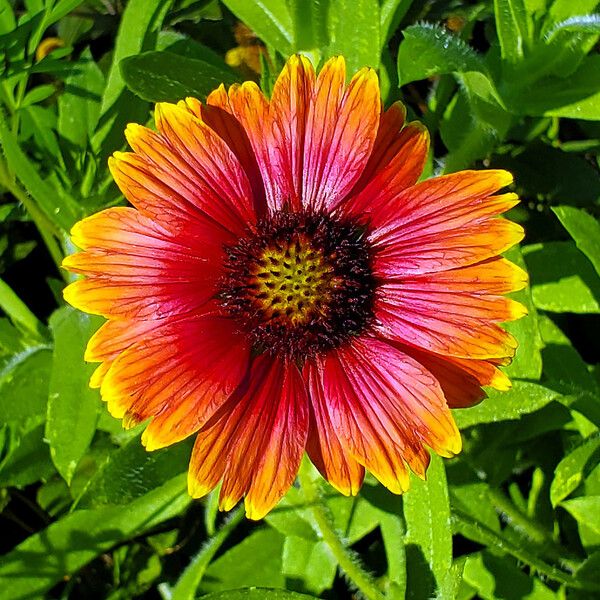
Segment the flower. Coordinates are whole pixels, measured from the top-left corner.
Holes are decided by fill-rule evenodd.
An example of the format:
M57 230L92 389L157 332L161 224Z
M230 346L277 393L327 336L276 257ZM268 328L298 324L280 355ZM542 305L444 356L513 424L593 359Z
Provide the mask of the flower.
M418 183L428 151L428 132L418 123L405 124L405 109L398 103L382 112L377 76L371 68L358 71L347 86L344 59L331 58L317 76L306 57L290 57L268 101L253 82L215 90L204 105L195 99L155 106L156 131L131 123L125 133L133 152L116 152L108 164L117 183L133 207L112 207L79 222L72 230L72 240L83 251L64 259L66 269L86 276L65 288L65 299L75 307L109 319L89 341L85 359L101 363L92 377L111 413L128 427L149 420L141 441L152 451L197 433L189 470L189 493L200 498L220 483L220 508L229 510L244 497L248 518L261 519L292 485L305 451L326 479L343 494L357 494L366 468L392 492L401 493L409 487L409 469L424 478L429 459L428 447L447 458L461 451L461 439L449 408L470 406L483 398L482 385L505 390L511 384L497 366L509 363L517 343L499 324L523 316L523 306L502 295L525 286L525 272L498 255L522 239L522 227L497 216L517 204L516 194L495 192L511 183L511 174L501 170L465 171Z

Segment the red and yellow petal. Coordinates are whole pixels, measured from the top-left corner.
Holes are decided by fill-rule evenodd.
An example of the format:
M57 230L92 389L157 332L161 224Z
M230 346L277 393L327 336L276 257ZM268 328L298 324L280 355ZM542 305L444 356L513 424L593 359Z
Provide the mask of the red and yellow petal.
M98 362L102 363L94 372L90 381L90 387L99 388L113 361L123 352L149 332L160 327L165 322L149 320L144 321L126 320L109 320L98 329L89 341L83 358L88 362Z
M160 225L131 208L118 207L105 210L77 223L71 233L73 242L85 251L64 258L63 266L73 272L85 275L86 279L76 281L65 288L64 297L69 303L83 311L117 319L160 319L173 315L198 311L214 295L216 280L221 267L219 257L209 254L216 251L207 244L201 248L190 236L188 245L176 239Z
M356 495L360 489L364 478L364 467L348 454L342 446L329 413L321 379L316 366L309 360L304 369L304 377L310 392L310 424L306 450L312 462L328 482L341 493L347 496Z
M440 354L463 358L489 359L513 356L517 346L516 339L496 323L518 319L526 314L524 307L513 300L500 296L483 295L445 291L422 290L413 280L385 283L379 286L375 303L376 329L382 337Z
M363 69L355 74L347 88L345 84L346 69L344 59L340 56L329 60L322 69L317 79L312 103L307 116L304 153L303 198L305 206L316 210L325 209L332 210L350 193L366 166L374 145L377 134L381 109L381 100L377 76L372 69Z
M205 105L195 98L188 97L177 105L184 107L219 135L225 142L240 162L249 180L252 190L254 202L254 210L257 216L265 216L265 189L256 158L248 136L241 124L232 114L227 93L223 84L219 88L210 94Z
M381 211L371 214L372 231L369 237L375 249L374 269L378 276L386 278L403 277L414 274L432 273L469 265L493 258L522 239L524 230L516 223L494 218L513 207L519 201L515 194L492 195L495 191L511 182L513 177L505 171L485 171L477 172L466 171L433 179L414 185L398 195Z
M490 387L504 392L512 387L508 377L491 361L464 359L437 355L406 346L400 346L401 349L414 358L432 373L439 383L450 408L466 408L476 404L485 398L486 394L482 386Z
M398 349L382 341L369 338L356 338L351 344L329 353L325 359L317 360L317 375L311 378L310 393L313 397L315 382L320 380L330 416L342 446L352 457L370 471L392 492L401 493L409 487L408 466L420 476L424 475L429 459L425 444L442 456L452 456L461 450L461 439L438 382L422 365Z
M308 407L304 383L296 366L265 355L255 359L247 381L199 432L191 459L188 481L189 492L194 497L202 497L223 480L220 495L220 507L228 511L245 495L246 515L252 519L260 519L274 506L290 487L296 476L305 447L308 428Z
M214 315L171 322L144 335L114 360L102 382L101 393L112 415L135 424L154 417L142 437L147 449L156 449L176 442L195 432L232 393L247 372L249 357L249 349L244 338L238 334L234 322Z
M288 201L291 207L297 209L302 208L305 136L307 120L315 85L315 73L311 63L305 56L293 55L288 61L274 85L269 112L272 128L272 169L271 174L272 184L277 187L273 196L272 210L281 209Z
M363 176L356 187L360 190L344 204L343 209L346 214L353 215L359 218L373 214L378 215L386 212L389 201L406 189L415 184L421 175L427 156L429 144L429 132L420 124L414 123L405 127L397 137L394 146L397 150L394 156L386 163L384 158L373 167L374 172Z

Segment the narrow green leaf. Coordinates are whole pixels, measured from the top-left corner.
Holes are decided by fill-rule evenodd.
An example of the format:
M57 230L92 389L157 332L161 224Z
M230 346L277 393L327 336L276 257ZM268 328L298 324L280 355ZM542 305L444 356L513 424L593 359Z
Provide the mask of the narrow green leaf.
M382 0L380 10L380 30L381 40L384 45L395 32L399 24L410 8L414 0Z
M505 392L500 392L493 390L488 391L489 397L479 404L470 408L453 410L453 414L459 427L463 428L483 423L492 423L507 420L518 419L522 416L536 411L553 401L559 399L561 394L554 390L534 383L515 380L511 389Z
M48 220L67 232L80 217L80 213L74 200L66 201L63 196L59 196L53 188L40 177L37 167L29 159L21 149L13 134L9 130L0 110L0 141L10 169L15 173L17 178L31 196L37 208L42 211Z
M45 592L65 578L75 573L93 559L119 543L141 534L164 521L177 515L189 504L190 500L186 492L185 475L173 479L166 484L124 507L113 507L96 510L82 510L69 514L39 533L32 535L2 558L0 565L0 600L26 600L43 597Z
M496 28L500 44L502 58L511 63L516 63L523 59L524 55L524 47L528 37L527 28L527 17L523 0L494 0L494 7Z
M0 487L6 487L11 486L19 488L50 478L55 471L49 455L48 446L44 440L44 426L43 422L31 420L18 427L17 438L9 447L2 450L8 454L3 458L0 468Z
M587 257L592 263L600 276L600 223L592 216L583 210L568 206L552 207L552 209L574 240L577 246Z
M92 57L90 50L86 49L82 53L80 59L85 62L78 70L66 79L64 89L58 100L58 119L57 130L60 135L81 148L85 148L94 131L99 117L101 96L104 88L104 76Z
M428 598L431 592L437 592L443 598L452 564L452 536L450 522L450 510L445 470L442 459L433 453L425 482L415 476L411 477L411 489L403 497L404 513L407 531L406 538L408 589L420 590L418 597ZM427 589L429 578L433 578L434 589ZM425 564L421 563L424 558Z
M13 324L21 330L30 334L33 339L43 340L49 338L49 334L47 329L28 308L27 306L11 288L7 283L0 279L0 307L11 320Z
M493 531L473 517L454 507L452 513L452 525L454 531L501 554L508 553L522 562L531 566L551 580L564 584L570 587L588 589L600 589L599 587L591 583L578 581L570 574L544 561L524 547L507 539L500 533Z
M234 589L210 594L202 596L202 600L310 600L308 599L316 600L316 597L289 591L282 589L255 587L251 588Z
M253 30L267 45L272 47L285 57L289 56L293 51L294 32L292 20L286 0L223 0L223 2L234 15Z
M517 97L511 103L511 107L517 114L536 116L554 116L596 121L600 120L600 55L591 55L584 58L576 71L566 77L547 77L532 86L527 87L526 91L519 90Z
M325 47L328 43L328 33L327 29L328 15L332 3L328 0L314 0L307 3L306 0L288 0L289 7L292 19L294 32L294 38L293 45L294 51L310 51Z
M130 0L127 4L121 20L114 48L113 58L101 104L100 115L97 129L93 139L93 145L102 156L106 156L123 145L124 140L123 133L126 124L131 121L145 122L148 109L147 104L127 90L120 68L120 62L124 59L155 48L158 33L172 0Z
M338 0L331 3L329 13L329 33L330 43L326 51L326 58L335 55L343 55L346 59L348 75L352 74L362 67L368 66L377 69L379 66L381 54L381 46L379 16L379 0Z
M582 442L578 447L573 450L562 459L555 469L554 476L550 489L550 497L553 507L561 502L574 491L575 491L592 469L598 464L600 456L600 434L595 434Z
M89 379L94 369L94 365L85 365L83 358L87 342L100 323L100 319L80 312L69 307L63 307L55 312L50 319L50 325L53 332L55 341L53 366L50 384L46 429L46 436L50 445L52 459L62 477L69 483L81 458L87 449L95 431L98 414L99 402L98 392L89 388Z
M228 85L240 81L240 77L223 63L221 68L203 60L179 56L166 52L149 52L125 59L121 63L123 77L129 89L140 97L153 102L166 101L175 102L189 96L193 96L204 100L207 95L222 83Z

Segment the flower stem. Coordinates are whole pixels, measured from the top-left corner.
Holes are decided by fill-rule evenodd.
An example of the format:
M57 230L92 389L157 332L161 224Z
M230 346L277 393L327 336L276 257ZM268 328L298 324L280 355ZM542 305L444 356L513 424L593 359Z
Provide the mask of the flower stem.
M325 504L321 495L318 484L313 480L310 463L305 459L300 469L299 479L307 507L311 512L314 520L313 525L317 533L328 546L342 570L361 594L368 600L385 600L384 594L379 590L373 577L360 564L356 557L343 541L335 528L328 508Z

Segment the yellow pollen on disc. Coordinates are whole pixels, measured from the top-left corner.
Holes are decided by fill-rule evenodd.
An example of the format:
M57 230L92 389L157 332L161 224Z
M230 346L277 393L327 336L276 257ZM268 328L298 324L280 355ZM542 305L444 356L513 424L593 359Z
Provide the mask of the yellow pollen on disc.
M295 326L305 324L315 315L322 315L326 313L331 291L337 283L331 267L321 251L313 248L305 238L296 235L288 242L280 242L265 248L261 256L257 259L251 272L252 282L250 286L255 303L262 313L265 319L274 319L288 322Z

